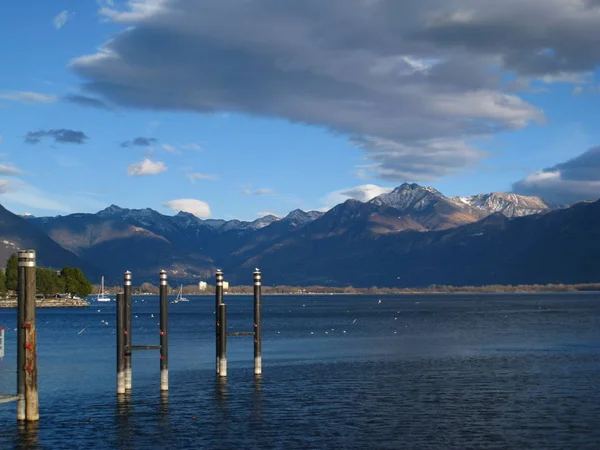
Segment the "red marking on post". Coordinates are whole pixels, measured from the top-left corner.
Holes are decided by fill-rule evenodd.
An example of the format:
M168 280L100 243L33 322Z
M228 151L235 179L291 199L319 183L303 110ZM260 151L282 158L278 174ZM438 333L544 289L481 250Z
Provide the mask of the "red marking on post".
M125 330L123 331L126 336L128 334L127 330Z
M31 344L25 344L25 348L28 350L32 350L33 348Z
M31 329L32 327L33 326L29 323L24 323L23 326L24 329Z
M257 328L257 324L255 323L254 322L254 327Z
M161 329L159 332L159 333L161 336L165 334Z
M160 360L163 360L164 359L163 355L160 355Z
M32 367L33 366L28 365L26 367L25 365L25 370L29 372L31 372L33 370Z

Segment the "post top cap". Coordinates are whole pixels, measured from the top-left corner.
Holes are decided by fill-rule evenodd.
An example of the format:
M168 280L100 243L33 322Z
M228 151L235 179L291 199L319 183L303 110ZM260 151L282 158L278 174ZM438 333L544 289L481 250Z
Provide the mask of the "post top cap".
M127 274L131 275L131 272L127 270L126 272L125 270L125 274Z

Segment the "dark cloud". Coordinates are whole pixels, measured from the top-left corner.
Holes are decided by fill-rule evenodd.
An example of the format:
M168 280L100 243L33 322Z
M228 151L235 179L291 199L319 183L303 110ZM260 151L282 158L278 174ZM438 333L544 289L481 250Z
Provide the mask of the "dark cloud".
M132 146L147 147L151 146L153 143L158 142L156 138L137 137L131 141L124 141L121 145L121 147L128 147Z
M600 15L593 11L597 1L513 0L494 2L475 0L305 0L301 2L282 2L278 0L171 0L138 0L127 11L104 7L100 13L112 21L129 26L106 43L100 52L73 60L70 67L85 80L81 88L115 104L131 107L209 113L223 111L282 118L296 122L322 126L355 139L373 164L364 169L366 175L398 181L407 179L424 180L449 174L476 164L484 154L468 145L471 139L498 132L523 128L533 121L544 121L543 112L501 86L507 71L527 86L536 76L539 83L573 82L598 65L600 53L596 38Z
M594 147L573 159L539 171L513 184L513 192L528 195L537 195L548 201L561 204L569 204L583 200L594 200L600 198L600 147Z
M79 95L71 94L73 95L67 95L62 98L69 102L75 103L82 106L94 108L99 109L110 110L111 108L107 103L101 100L87 96Z
M29 144L38 144L43 138L48 137L52 138L57 143L68 143L83 144L89 138L84 132L80 131L65 129L54 129L50 130L43 130L28 132L24 138L25 142Z

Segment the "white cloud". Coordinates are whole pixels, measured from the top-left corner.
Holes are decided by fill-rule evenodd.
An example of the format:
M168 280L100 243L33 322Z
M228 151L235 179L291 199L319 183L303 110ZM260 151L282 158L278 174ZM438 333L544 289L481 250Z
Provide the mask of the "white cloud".
M51 103L55 102L59 99L56 95L48 94L43 94L34 92L26 91L7 91L3 92L0 92L0 100L6 100L17 101L23 103L29 104L36 103Z
M195 184L196 180L208 180L215 181L219 179L220 178L216 175L199 173L190 173L192 174L187 174L186 176L190 181L193 184Z
M354 199L362 202L366 202L382 194L390 192L393 188L386 187L373 184L362 185L338 190L328 193L322 200L323 207L319 208L318 211L324 212L336 205L344 202L349 199Z
M165 150L171 153L176 153L177 151L175 147L171 145L167 144L163 144L162 147Z
M172 209L173 211L178 212L182 211L190 213L194 215L199 218L205 218L210 217L211 213L208 203L195 199L179 199L166 202L163 205Z
M0 179L0 194L6 194L12 192L15 190L11 181L9 180L4 179Z
M63 11L53 18L53 23L56 29L58 30L62 28L67 22L70 18L69 12L67 10L63 10Z
M202 151L203 149L200 145L192 143L188 144L186 144L181 146L181 148L185 149L190 150Z
M0 192L2 194L2 204L11 211L28 210L36 210L46 213L57 214L68 214L78 212L88 212L97 211L105 206L104 203L76 193L70 192L66 194L49 193L47 188L41 189L21 181L17 179L13 181L4 180L0 180Z
M581 86L575 86L573 89L572 94L575 95L581 95L583 92L583 87Z
M142 161L137 163L131 164L128 168L128 174L132 176L155 175L163 172L168 169L164 162L157 161L157 162L151 160L147 158Z
M143 21L162 11L164 8L168 0L127 0L125 9L116 9L113 0L110 1L104 1L99 13L99 14L116 23L128 23L134 21Z
M254 190L248 189L244 189L240 192L244 195L254 195L258 196L273 195L276 193L274 190L268 189L263 189L265 188L261 189Z
M5 164L0 164L0 176L6 176L17 175L21 173L22 172L13 166Z

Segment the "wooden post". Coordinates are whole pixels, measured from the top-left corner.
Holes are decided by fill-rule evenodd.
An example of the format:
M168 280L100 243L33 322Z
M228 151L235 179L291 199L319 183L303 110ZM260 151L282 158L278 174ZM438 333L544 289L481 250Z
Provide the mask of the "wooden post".
M125 353L124 349L125 337L125 327L124 329L125 314L124 293L118 293L116 298L117 306L116 318L117 328L116 332L117 338L117 394L125 394Z
M219 304L219 317L220 321L219 334L219 377L227 377L227 325L226 308L226 304Z
M159 277L160 277L160 372L160 391L168 391L168 333L167 335L168 327L168 308L167 275L166 271L161 270Z
M25 417L25 421L39 421L39 415L38 384L37 361L36 317L36 256L33 250L20 251L18 257L18 268L24 268L19 274L23 277L20 284L24 285L24 297L20 300L24 300L23 319L22 326L24 330L23 342L24 350L24 373Z
M224 278L222 270L217 270L215 277L216 277L216 284L215 295L216 305L215 309L216 323L216 362L216 373L219 374L220 372L220 316L220 306L223 302L223 280Z
M125 362L125 390L131 390L132 386L132 352L131 348L132 344L131 308L132 282L132 277L131 272L127 271L124 274L124 296L125 306L124 310L125 314L125 356L124 354Z
M254 375L262 375L262 358L261 335L261 273L259 269L256 269L254 273Z
M18 252L18 269L17 306L17 376L17 421L26 421L25 383L25 327L24 329L26 295L25 287L26 283L25 270L25 266L21 266L21 259L26 259L29 254L25 251Z

